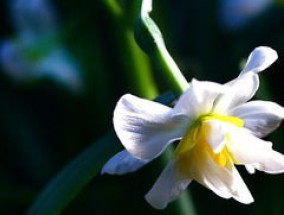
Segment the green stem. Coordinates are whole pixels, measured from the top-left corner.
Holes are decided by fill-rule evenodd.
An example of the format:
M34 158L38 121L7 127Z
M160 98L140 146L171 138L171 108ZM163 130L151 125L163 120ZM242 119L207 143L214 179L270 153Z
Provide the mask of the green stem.
M149 15L152 9L152 0L142 0L140 16L138 18L135 30L135 37L137 42L140 46L158 65L163 72L163 76L167 79L170 86L173 91L179 95L183 93L188 87L188 82L184 77L182 73L173 59L167 50L163 38L162 34L156 24Z
M187 81L176 64L173 59L168 52L165 46L163 44L158 50L156 56L156 58L159 63L159 65L167 78L171 84L172 89L179 95L183 93L188 87L189 85Z

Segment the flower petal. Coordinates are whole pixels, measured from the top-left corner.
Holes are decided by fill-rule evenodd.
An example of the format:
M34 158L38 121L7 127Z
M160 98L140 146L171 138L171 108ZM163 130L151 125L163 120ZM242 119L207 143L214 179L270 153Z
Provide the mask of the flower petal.
M164 209L167 205L170 202L174 201L179 195L183 190L185 190L191 181L191 179L179 179L176 173L175 162L171 161L163 171L160 176L157 180L154 185L151 189L146 195L145 197L147 202L152 206L157 209Z
M254 202L254 200L249 190L243 180L236 168L233 165L233 174L234 184L237 188L233 194L235 195L231 196L236 200L240 202L245 204L249 204L253 202Z
M248 173L250 174L254 174L255 172L255 168L250 164L246 164L245 167Z
M219 98L214 107L215 112L223 113L234 107L242 104L246 102L252 98L257 90L259 86L259 79L257 73L265 69L273 63L277 58L277 53L272 49L268 47L262 46L253 50L248 59L246 66L237 78L224 85L231 89L227 91L224 95Z
M123 150L115 155L104 165L102 169L101 174L105 174L105 173L109 174L113 174L122 175L128 173L134 172L138 170L151 161L152 160L143 160L135 158L130 155L127 150Z
M249 74L244 75L237 78L225 84L226 87L228 87L228 90L222 95L218 98L214 105L214 112L221 114L228 113L230 109L231 109L236 106L238 106L246 102L252 98L255 94L259 86L259 80L258 75L257 75L253 73L249 73Z
M258 138L252 135L248 130L239 128L240 129L237 129L231 130L229 140L226 146L227 146L229 150L232 154L237 162L241 164L252 164L260 162L265 155L266 155L268 151L272 150L272 143Z
M241 164L248 164L252 167L261 171L273 174L276 173L280 173L284 172L284 155L277 152L272 149L272 143L260 139L254 136L244 129L238 129L241 131L236 131L231 133L230 137L230 141L226 145L236 161Z
M124 146L133 157L144 160L152 159L156 157L174 140L182 137L188 125L188 119L183 117L172 117L172 109L161 104L144 99L139 98L132 95L128 94L121 97L116 106L113 119L114 126L116 133Z
M280 123L284 118L284 108L277 104L272 102L264 101L252 101L250 102L249 102L239 106L232 110L231 114L238 117L243 119L245 122L245 127L249 129L255 136L259 137L263 137L275 130L279 125Z
M225 166L220 166L213 161L209 156L204 157L199 165L195 167L193 171L194 179L208 188L221 197L226 199L233 198L242 203L247 204L253 202L253 198L250 192L243 181L241 177L236 169L233 164Z
M272 150L268 152L266 157L260 162L255 164L251 164L254 168L260 171L263 171L270 174L276 174L283 173L284 171L284 155L276 151Z
M229 125L228 123L221 122L218 120L208 120L204 122L203 121L202 126L200 132L202 132L207 142L211 147L214 153L220 153L221 151L224 147L226 143L226 135L227 131L226 126L230 126Z
M260 46L260 47L255 48L249 56L246 64L243 70L241 71L240 76L250 72L257 73L264 70L277 60L278 56L276 51L269 47L264 46Z
M212 82L200 81L193 79L187 91L183 93L183 94L178 101L173 110L173 112L177 115L184 115L188 116L189 119L195 119L196 117L206 113L210 112L213 106L215 99L221 94L225 91L224 86L217 83Z

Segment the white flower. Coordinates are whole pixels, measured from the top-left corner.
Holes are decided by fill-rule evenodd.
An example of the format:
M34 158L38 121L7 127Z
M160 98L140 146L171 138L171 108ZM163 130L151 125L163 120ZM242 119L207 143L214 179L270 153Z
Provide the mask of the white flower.
M117 174L123 174L135 171L161 154L169 144L176 140L180 140L173 157L152 188L146 196L146 200L154 207L160 209L165 208L169 202L173 201L188 185L193 179L208 188L218 195L224 198L233 198L238 201L245 204L253 202L253 198L234 165L244 165L251 174L257 169L271 174L284 172L284 156L272 149L272 143L259 139L276 129L284 117L284 108L272 102L264 101L248 101L253 97L259 85L258 73L272 64L277 58L277 53L269 47L258 47L251 54L244 69L237 78L223 85L217 83L193 80L184 94L180 97L175 106L171 108L155 102L139 98L128 94L121 97L114 111L114 129L126 150L122 151L109 160L103 168L102 173Z

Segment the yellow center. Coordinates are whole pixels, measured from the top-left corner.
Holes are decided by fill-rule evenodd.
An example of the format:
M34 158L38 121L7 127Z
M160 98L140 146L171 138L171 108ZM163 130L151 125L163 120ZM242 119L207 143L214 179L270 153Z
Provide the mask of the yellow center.
M208 121L215 120L221 121L227 123L229 123L238 127L244 127L244 121L238 117L232 116L225 116L214 114L209 114L201 116L191 124L183 138L180 142L176 150L175 155L178 159L178 168L182 171L188 169L188 165L194 165L206 156L210 156L214 162L220 166L224 166L231 163L237 163L237 162L232 155L225 145L223 149L219 153L215 153L210 146L207 141L209 135L213 135L212 124L208 123ZM225 133L225 139L226 143L230 141L230 135Z

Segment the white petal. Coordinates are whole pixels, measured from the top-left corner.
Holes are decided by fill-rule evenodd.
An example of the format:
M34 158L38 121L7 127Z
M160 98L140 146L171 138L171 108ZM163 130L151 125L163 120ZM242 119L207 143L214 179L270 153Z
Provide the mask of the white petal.
M207 158L204 159L202 164L195 168L194 173L195 177L193 178L208 188L221 197L226 199L233 198L242 203L247 204L254 202L250 192L243 181L238 172L233 165L226 167L220 166L213 161L208 155Z
M231 140L227 144L228 149L233 155L236 161L242 164L249 164L256 169L262 171L273 174L280 173L284 172L284 156L277 152L272 149L272 143L260 139L252 135L248 132L243 131L237 132L238 131L231 133Z
M262 160L261 162L255 164L251 164L254 168L260 171L263 171L270 174L276 174L283 173L284 171L284 155L273 150L270 150Z
M245 127L252 131L253 134L258 137L263 137L275 130L279 125L280 123L284 118L284 108L275 103L271 102L263 101L252 101L247 103L246 103L237 107L231 111L231 114L238 117L243 119L245 122Z
M219 84L212 82L198 81L194 79L193 79L188 89L180 98L175 106L173 111L178 115L186 115L191 119L195 119L197 116L208 113L212 110L213 104L216 98L225 91L225 87Z
M248 172L248 173L253 174L255 173L255 167L254 169L253 165L249 164L246 164L245 167Z
M242 104L246 102L252 98L257 90L259 86L259 81L257 73L265 69L273 63L277 58L277 54L272 48L262 46L257 48L251 53L249 57L246 65L244 69L240 74L239 77L224 85L230 88L224 95L219 98L214 107L215 112L224 113L230 109L234 107Z
M241 177L239 173L235 167L233 167L233 175L234 185L237 189L235 190L233 194L233 198L238 201L245 204L249 204L253 202L254 200L251 194L246 185Z
M227 123L222 122L218 120L209 120L202 123L201 132L203 132L205 137L206 137L207 142L211 147L214 153L219 153L224 147L227 141L226 138L226 134L228 131L226 128L230 125Z
M248 131L244 129L238 129L232 130L230 133L230 142L229 140L226 146L227 146L229 150L233 155L236 161L241 164L252 164L260 162L262 158L266 156L267 152L272 150L272 143L270 142L265 141L254 136Z
M257 73L264 70L277 60L278 56L276 51L269 47L263 46L261 46L254 49L248 58L247 62L244 68L240 74L240 76L241 76L249 72Z
M120 175L133 172L138 170L151 161L152 160L143 160L132 157L126 150L124 150L118 153L109 160L107 162L103 167L101 173L102 174L106 173L109 174L115 174Z
M146 195L145 197L148 203L152 206L157 209L164 209L167 205L170 202L174 201L179 195L183 190L185 190L191 181L190 179L179 179L176 173L175 168L175 161L171 161L163 171L160 176L157 180L154 185L151 189Z
M219 97L214 106L214 112L220 113L221 114L228 113L228 111L232 108L236 106L238 106L246 102L252 98L255 94L259 86L259 80L258 75L257 75L253 73L249 73L251 74L244 75L237 78L226 84L224 85L229 88L228 89L223 95Z
M172 109L168 107L158 103L143 99L128 94L121 97L114 111L113 123L116 133L124 146L131 155L139 159L146 160L155 158L174 140L182 137L188 125L188 118L179 117L172 117Z

